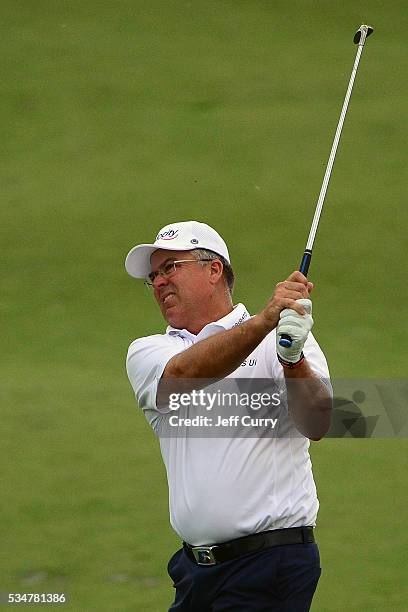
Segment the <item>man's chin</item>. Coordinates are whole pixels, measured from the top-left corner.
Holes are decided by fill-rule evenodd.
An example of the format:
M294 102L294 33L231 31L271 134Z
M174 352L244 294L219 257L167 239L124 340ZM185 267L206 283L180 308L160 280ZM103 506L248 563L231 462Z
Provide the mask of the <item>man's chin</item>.
M164 318L169 325L177 329L181 329L184 328L182 317L177 312L175 306L171 306L166 309L163 309L162 312Z

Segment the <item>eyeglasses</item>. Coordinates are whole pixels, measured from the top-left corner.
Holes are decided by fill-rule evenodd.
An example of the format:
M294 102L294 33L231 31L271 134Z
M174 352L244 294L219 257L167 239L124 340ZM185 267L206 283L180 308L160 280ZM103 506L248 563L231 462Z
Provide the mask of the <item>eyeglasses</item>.
M177 270L180 265L184 263L201 263L211 261L208 257L207 259L199 259L201 260L192 259L178 260L166 262L155 271L150 273L144 282L147 287L152 287L156 278L160 276L167 278L171 277Z

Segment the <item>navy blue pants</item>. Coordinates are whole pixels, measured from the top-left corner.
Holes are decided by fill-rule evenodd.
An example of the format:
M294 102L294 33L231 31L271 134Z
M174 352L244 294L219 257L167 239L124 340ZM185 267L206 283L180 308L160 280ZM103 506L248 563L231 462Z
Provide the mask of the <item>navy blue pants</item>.
M184 549L178 550L169 561L168 572L173 581L176 592L175 600L168 612L308 612L321 573L319 551L316 543L310 544L296 544L274 547L213 566L199 566L186 555Z

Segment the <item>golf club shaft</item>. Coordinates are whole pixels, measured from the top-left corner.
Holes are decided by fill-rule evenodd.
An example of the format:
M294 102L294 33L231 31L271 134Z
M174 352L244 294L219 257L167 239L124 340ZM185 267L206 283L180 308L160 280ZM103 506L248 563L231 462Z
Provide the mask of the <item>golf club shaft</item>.
M301 273L307 276L312 256L312 250L325 198L329 183L334 162L338 146L354 83L361 56L367 36L372 33L372 28L363 24L359 29L361 35L358 41L358 47L353 67L338 123L327 165L317 203L312 223L306 246L299 269ZM280 346L290 347L292 343L292 339L287 335L282 335L279 341Z
M337 127L334 139L328 161L320 192L316 207L314 216L306 246L299 270L306 276L308 272L311 260L313 246L319 222L329 183L334 162L342 130L353 88L356 75L367 33L363 28L361 38L358 47L351 75Z

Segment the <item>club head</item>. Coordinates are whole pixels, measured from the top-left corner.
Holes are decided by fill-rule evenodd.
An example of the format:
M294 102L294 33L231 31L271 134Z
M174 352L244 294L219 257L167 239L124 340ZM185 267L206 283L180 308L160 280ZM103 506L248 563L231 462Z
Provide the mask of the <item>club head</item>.
M367 31L366 38L372 34L373 33L373 29L371 26L365 25L361 25L360 27L355 34L353 40L355 44L359 44L361 37L363 28L365 28Z

